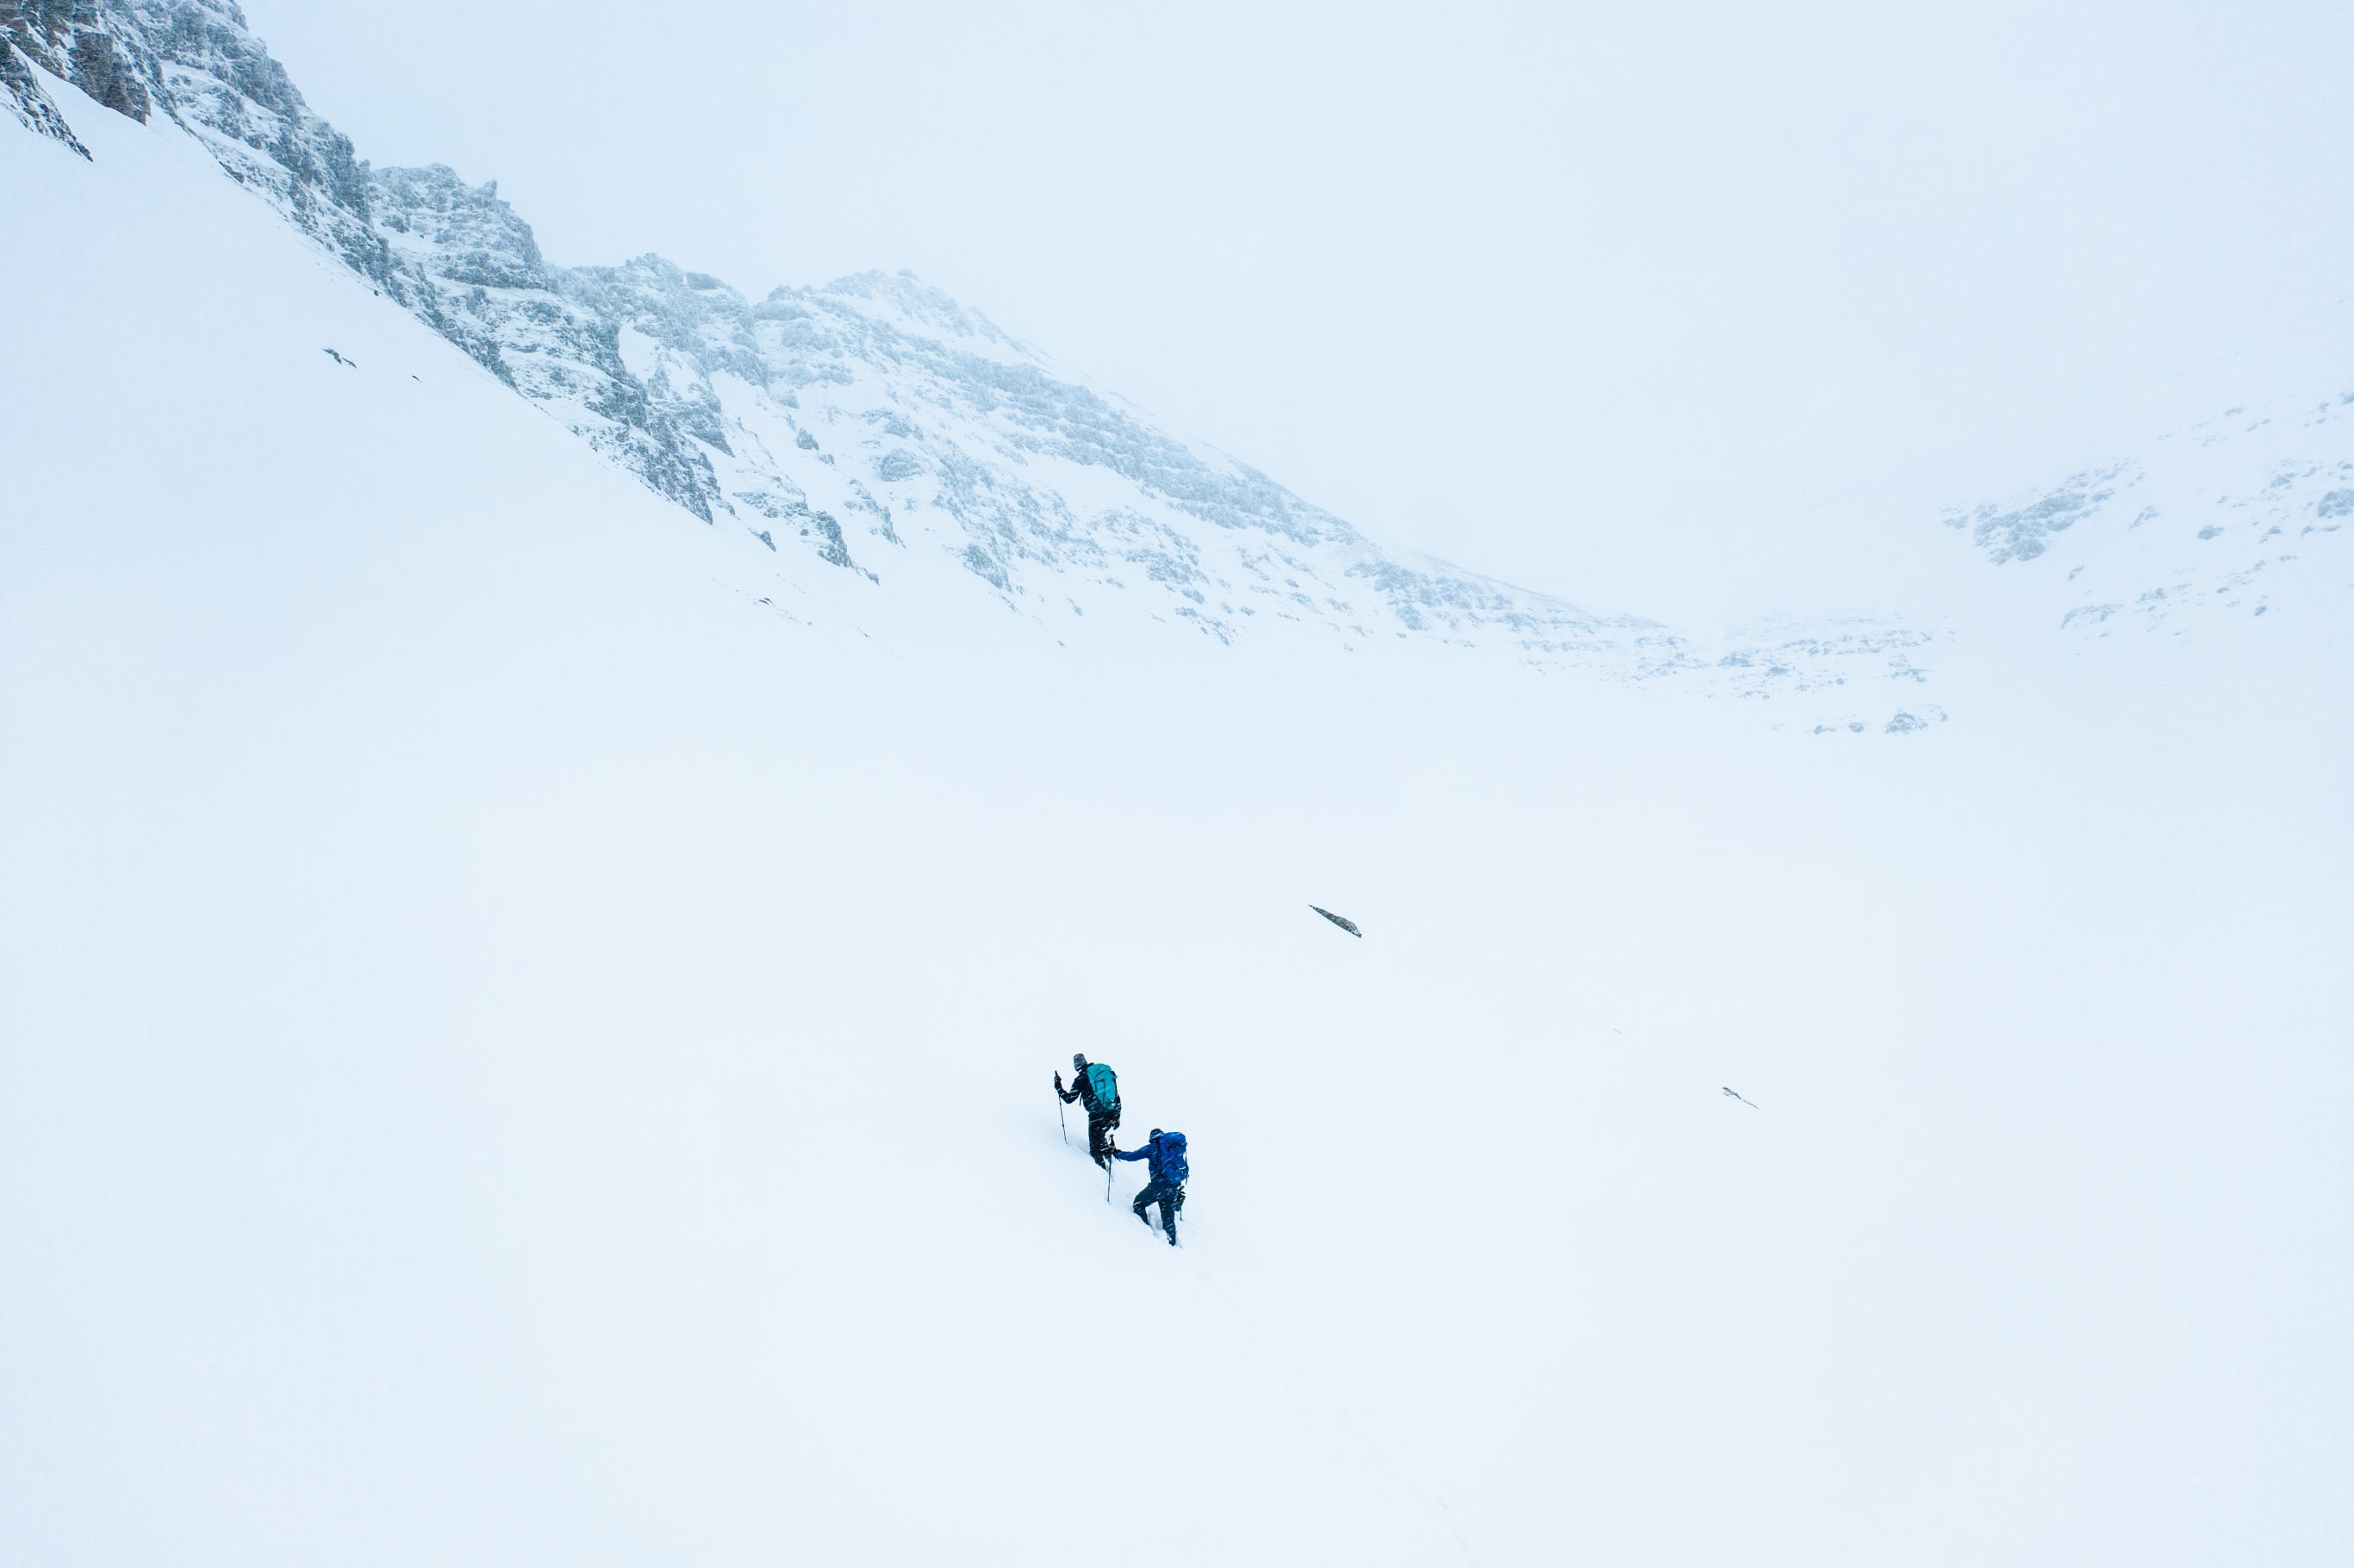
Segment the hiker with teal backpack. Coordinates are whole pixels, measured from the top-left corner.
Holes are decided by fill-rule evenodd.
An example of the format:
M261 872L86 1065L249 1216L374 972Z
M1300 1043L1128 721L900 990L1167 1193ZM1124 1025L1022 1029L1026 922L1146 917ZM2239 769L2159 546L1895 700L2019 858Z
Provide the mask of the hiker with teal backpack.
M1127 1161L1150 1160L1148 1182L1133 1201L1132 1211L1150 1230L1152 1222L1146 1213L1149 1204L1159 1202L1169 1245L1178 1245L1176 1219L1184 1203L1183 1183L1189 1178L1185 1134L1152 1128L1146 1145L1135 1152L1114 1150L1117 1159Z
M1116 1075L1104 1064L1089 1064L1083 1054L1074 1054L1074 1084L1066 1090L1058 1071L1055 1075L1055 1087L1062 1102L1081 1102L1087 1113L1090 1158L1108 1171L1112 1148L1108 1134L1120 1124L1120 1108Z

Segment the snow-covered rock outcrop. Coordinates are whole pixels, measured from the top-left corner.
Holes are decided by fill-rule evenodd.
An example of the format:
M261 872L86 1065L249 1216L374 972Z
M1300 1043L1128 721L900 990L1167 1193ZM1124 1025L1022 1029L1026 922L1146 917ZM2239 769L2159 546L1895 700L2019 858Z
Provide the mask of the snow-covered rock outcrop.
M2126 627L2180 630L2192 619L2220 612L2256 618L2272 612L2283 596L2343 592L2348 561L2345 527L2354 517L2354 389L2268 415L2240 406L2157 438L2139 454L2084 471L2020 495L1948 513L1944 519L1995 564L2038 579L2031 589L2051 597L2059 626L2072 633L2105 635Z

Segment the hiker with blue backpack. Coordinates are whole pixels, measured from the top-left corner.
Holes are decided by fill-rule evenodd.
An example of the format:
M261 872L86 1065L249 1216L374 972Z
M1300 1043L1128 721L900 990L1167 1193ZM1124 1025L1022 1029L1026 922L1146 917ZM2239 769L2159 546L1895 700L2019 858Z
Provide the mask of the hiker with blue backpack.
M1184 1201L1183 1184L1190 1173L1186 1157L1186 1138L1182 1132L1168 1132L1153 1128L1145 1147L1134 1152L1113 1150L1116 1157L1123 1161L1149 1160L1149 1181L1134 1200L1131 1210L1150 1230L1152 1223L1146 1212L1149 1205L1159 1202L1169 1245L1177 1245L1176 1219Z
M1089 1064L1084 1054L1073 1054L1074 1076L1072 1086L1066 1090L1058 1071L1055 1075L1055 1087L1062 1102L1081 1102L1087 1113L1090 1156L1097 1165L1108 1171L1112 1145L1108 1134L1120 1124L1120 1108L1116 1075L1106 1064Z

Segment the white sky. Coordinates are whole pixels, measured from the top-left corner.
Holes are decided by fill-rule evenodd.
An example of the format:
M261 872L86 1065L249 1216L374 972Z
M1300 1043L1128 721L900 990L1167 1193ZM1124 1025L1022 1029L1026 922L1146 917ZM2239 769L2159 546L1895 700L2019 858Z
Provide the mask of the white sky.
M247 14L313 103L377 164L447 161L473 181L495 177L558 262L613 261L651 249L758 293L869 268L910 268L1179 431L1221 445L1382 538L1599 605L1683 615L1733 607L1821 548L1819 503L1910 467L2082 427L2149 383L2285 333L2347 294L2354 238L2354 6L2334 4L1515 5L709 5L672 15L618 0L408 0L393 7L248 0ZM2036 480L1985 461L1990 483Z

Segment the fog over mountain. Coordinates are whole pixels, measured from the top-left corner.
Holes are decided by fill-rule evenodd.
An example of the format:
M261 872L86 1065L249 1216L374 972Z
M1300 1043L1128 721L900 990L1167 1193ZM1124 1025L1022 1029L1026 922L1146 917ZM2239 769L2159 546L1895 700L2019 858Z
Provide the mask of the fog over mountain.
M1942 625L1896 605L1880 616L1694 633L1568 602L1381 546L1244 462L1168 434L911 275L870 274L748 300L722 281L648 255L611 268L553 266L493 182L472 185L447 166L374 169L309 105L231 4L27 5L14 29L6 90L26 127L80 144L27 67L37 63L134 119L158 112L194 133L228 174L497 376L664 496L700 517L880 582L909 548L945 551L1012 607L1048 623L1112 607L1184 620L1229 641L1257 619L1308 621L1354 637L1425 635L1500 643L1543 662L1577 662L1748 696L1925 681ZM2119 532L2141 535L2105 548L2126 580L2098 572L2077 591L2121 596L2067 606L2064 626L2221 591L2260 614L2269 584L2304 570L2309 551L2263 548L2277 538L2337 533L2337 480L2354 474L2326 399L2296 418L2308 437L2242 441L2222 463L2222 492L2207 498L2209 461L2180 500L2151 491ZM1961 508L1991 562L2021 562L2154 471L2130 460L2087 471L2031 499ZM2202 450L2230 437L2238 408L2198 428ZM2288 415L2267 410L2243 419L2243 436Z

